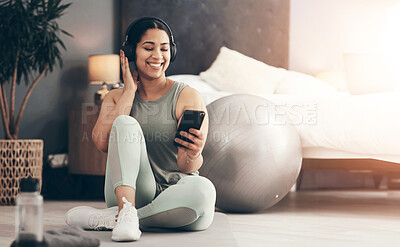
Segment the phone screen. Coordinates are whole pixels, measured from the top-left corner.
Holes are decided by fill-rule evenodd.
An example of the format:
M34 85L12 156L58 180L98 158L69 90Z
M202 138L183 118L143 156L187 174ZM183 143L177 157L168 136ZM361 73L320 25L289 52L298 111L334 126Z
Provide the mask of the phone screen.
M177 130L175 137L191 143L193 143L191 140L185 137L180 135L179 132L183 130L184 131L189 132L190 127L191 128L197 129L199 130L201 126L205 116L205 112L203 111L189 110L185 110L182 117ZM184 147L184 146L174 141L174 146Z

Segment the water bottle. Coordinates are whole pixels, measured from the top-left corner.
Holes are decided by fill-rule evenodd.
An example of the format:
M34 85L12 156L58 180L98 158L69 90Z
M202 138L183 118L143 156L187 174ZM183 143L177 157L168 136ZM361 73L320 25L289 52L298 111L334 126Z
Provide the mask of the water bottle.
M43 197L39 193L39 180L31 177L27 178L21 179L20 184L21 192L17 199L16 218L16 246L43 246L43 226L42 215Z

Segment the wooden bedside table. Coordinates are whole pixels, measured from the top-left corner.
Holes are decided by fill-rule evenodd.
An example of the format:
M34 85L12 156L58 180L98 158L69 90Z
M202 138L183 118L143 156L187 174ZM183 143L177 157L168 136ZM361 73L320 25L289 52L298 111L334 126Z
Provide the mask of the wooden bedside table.
M107 154L98 150L92 140L92 130L96 122L100 112L100 106L93 104L82 104L82 107L74 107L70 108L68 113L69 147L69 173L75 174L94 175L105 175L106 162L107 158Z

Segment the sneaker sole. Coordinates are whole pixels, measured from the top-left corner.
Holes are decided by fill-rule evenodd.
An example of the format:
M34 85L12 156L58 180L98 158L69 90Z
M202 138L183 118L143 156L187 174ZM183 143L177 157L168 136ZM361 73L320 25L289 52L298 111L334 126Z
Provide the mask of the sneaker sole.
M139 240L141 235L141 231L139 229L133 237L132 234L126 233L128 234L122 234L118 236L112 235L111 239L114 241L118 242L122 242L135 241Z

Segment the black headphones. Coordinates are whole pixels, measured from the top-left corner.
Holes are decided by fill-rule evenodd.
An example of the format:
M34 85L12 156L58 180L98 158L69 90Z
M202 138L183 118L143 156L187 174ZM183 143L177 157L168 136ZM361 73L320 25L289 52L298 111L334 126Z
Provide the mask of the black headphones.
M130 31L134 28L136 24L142 21L147 20L156 20L162 23L166 26L169 33L170 41L170 49L171 55L170 62L174 61L176 57L177 50L173 35L171 30L167 23L161 19L156 17L143 17L136 20L132 23L129 26L126 32L125 40L122 46L122 50L124 51L125 55L131 63L135 61L135 45L129 43L128 40Z

